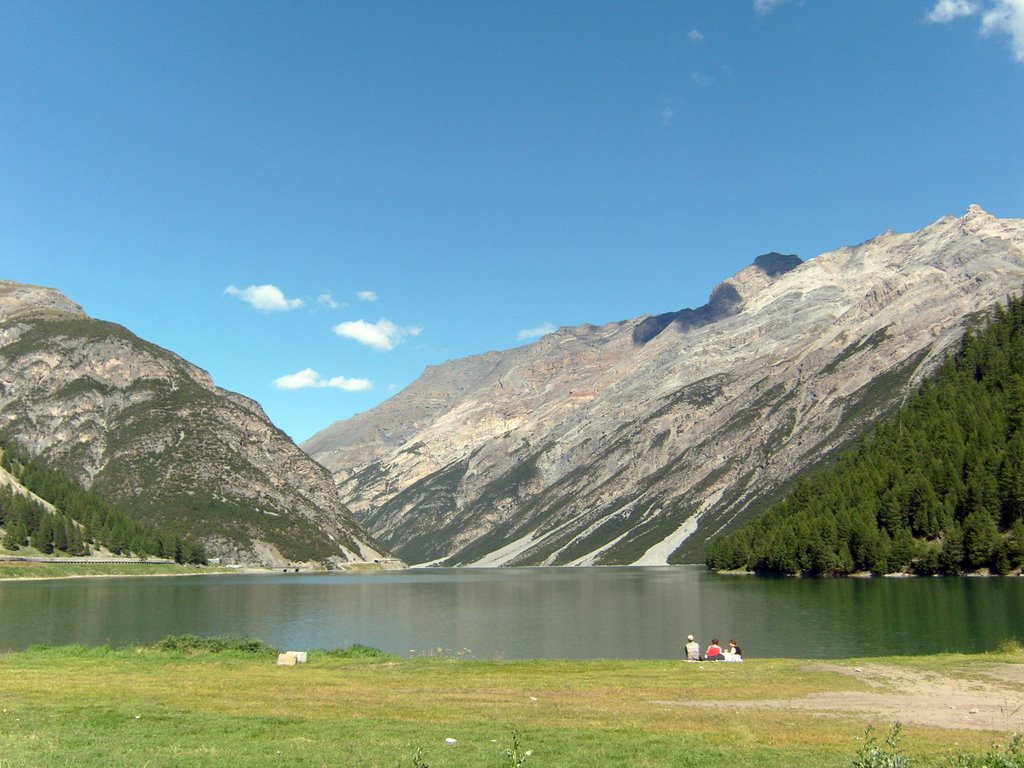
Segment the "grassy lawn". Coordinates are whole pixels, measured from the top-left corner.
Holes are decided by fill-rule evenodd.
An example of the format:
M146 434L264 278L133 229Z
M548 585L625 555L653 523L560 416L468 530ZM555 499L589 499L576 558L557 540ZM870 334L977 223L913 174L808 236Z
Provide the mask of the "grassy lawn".
M278 668L274 655L69 647L0 654L0 768L39 766L515 766L508 753L515 733L528 766L815 766L849 766L869 722L884 736L889 719L788 708L785 702L823 695L851 695L867 685L842 669L856 667L857 660L824 664L792 660L751 660L739 665L690 665L676 661L479 661L443 658L345 657L336 653L310 652L308 664ZM956 749L981 752L1009 735L995 731L906 726L904 746L915 765L942 765ZM1002 654L871 660L866 663L958 680L983 674L987 666L1024 665L1024 654L1010 651Z
M98 576L117 575L134 576L192 574L213 572L223 570L206 567L185 566L174 564L97 563L52 563L25 561L0 561L0 579L29 578L60 578L82 576Z

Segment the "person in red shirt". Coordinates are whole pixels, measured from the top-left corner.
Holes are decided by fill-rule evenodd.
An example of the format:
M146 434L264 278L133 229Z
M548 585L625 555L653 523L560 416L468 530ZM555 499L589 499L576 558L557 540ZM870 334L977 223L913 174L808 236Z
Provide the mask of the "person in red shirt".
M711 644L708 646L705 657L705 661L717 661L725 659L717 638L712 640Z

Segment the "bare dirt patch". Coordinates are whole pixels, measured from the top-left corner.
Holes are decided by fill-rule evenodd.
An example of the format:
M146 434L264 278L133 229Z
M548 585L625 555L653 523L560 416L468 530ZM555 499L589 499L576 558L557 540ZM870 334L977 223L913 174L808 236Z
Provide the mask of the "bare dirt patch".
M976 674L950 676L933 672L921 672L880 664L870 664L859 667L819 667L850 675L865 683L871 690L816 694L786 702L780 702L783 706L826 714L832 713L857 714L910 724L945 728L1008 731L1020 731L1024 722L1024 668L1014 665L979 668Z
M950 729L988 730L1004 732L1024 732L1024 665L1006 664L980 666L975 670L965 667L950 673L924 672L883 664L867 664L855 667L829 664L816 664L806 667L810 671L830 671L852 676L864 684L864 689L816 693L797 698L704 702L704 706L718 706L731 709L765 709L794 710L819 716L839 716L862 717L871 722L879 720Z

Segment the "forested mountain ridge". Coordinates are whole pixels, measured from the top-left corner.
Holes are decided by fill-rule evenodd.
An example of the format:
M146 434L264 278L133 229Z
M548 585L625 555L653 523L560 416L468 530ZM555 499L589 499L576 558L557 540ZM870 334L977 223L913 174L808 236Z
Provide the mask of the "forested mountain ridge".
M934 381L926 380L899 410L828 470L800 480L792 494L770 511L708 545L706 564L713 569L745 569L764 573L828 575L845 575L853 572L947 574L983 570L1003 574L1024 566L1024 299L1015 297L996 307L986 327L966 334L958 352L941 367Z
M92 318L56 290L0 280L0 430L32 457L36 457L137 521L175 535L196 537L209 555L230 563L273 565L304 562L343 563L381 559L385 552L357 523L341 501L329 475L268 420L261 407L252 400L216 387L207 373L169 351L137 337L124 327Z
M202 564L207 561L202 544L186 536L169 534L135 520L46 466L38 459L29 457L10 441L0 437L0 529L4 530L0 542L0 550L17 554L27 546L42 555L57 553L80 557L103 551L120 556L168 558L180 563Z
M650 564L703 561L705 542L781 500L795 476L822 464L902 402L908 392L933 371L981 314L1024 284L1024 220L997 218L972 205L963 216L946 216L914 233L885 233L857 246L839 248L802 263L797 257L768 254L716 287L705 306L595 326L565 327L533 343L428 367L420 379L376 408L323 430L302 446L332 472L347 504L366 526L407 561L468 565Z

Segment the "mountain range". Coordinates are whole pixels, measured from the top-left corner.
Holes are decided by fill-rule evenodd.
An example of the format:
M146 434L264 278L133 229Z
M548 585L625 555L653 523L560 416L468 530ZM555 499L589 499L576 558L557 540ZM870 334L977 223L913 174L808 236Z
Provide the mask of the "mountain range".
M708 539L752 516L783 496L797 475L832 462L835 453L900 404L910 389L934 371L968 328L1024 283L1024 220L999 219L972 205L963 216L947 216L913 234L888 232L858 246L840 248L804 262L792 255L767 254L715 288L705 306L602 325L563 328L523 347L486 353L428 368L412 385L372 410L329 426L301 446L331 473L347 506L374 536L408 562L454 565L563 565L658 564L700 561Z
M992 307L1024 286L1024 220L996 218L974 205L962 216L947 216L913 234L886 233L858 246L841 248L803 262L796 256L769 252L714 289L706 305L598 326L565 327L531 344L431 366L412 385L370 411L331 425L299 447L269 421L256 401L216 387L205 371L117 325L92 318L55 289L0 281L0 431L27 451L141 520L200 539L210 556L245 564L392 562L392 553L408 562L471 566L657 564L700 561L708 541L781 499L798 475L832 462L837 452L898 406Z

